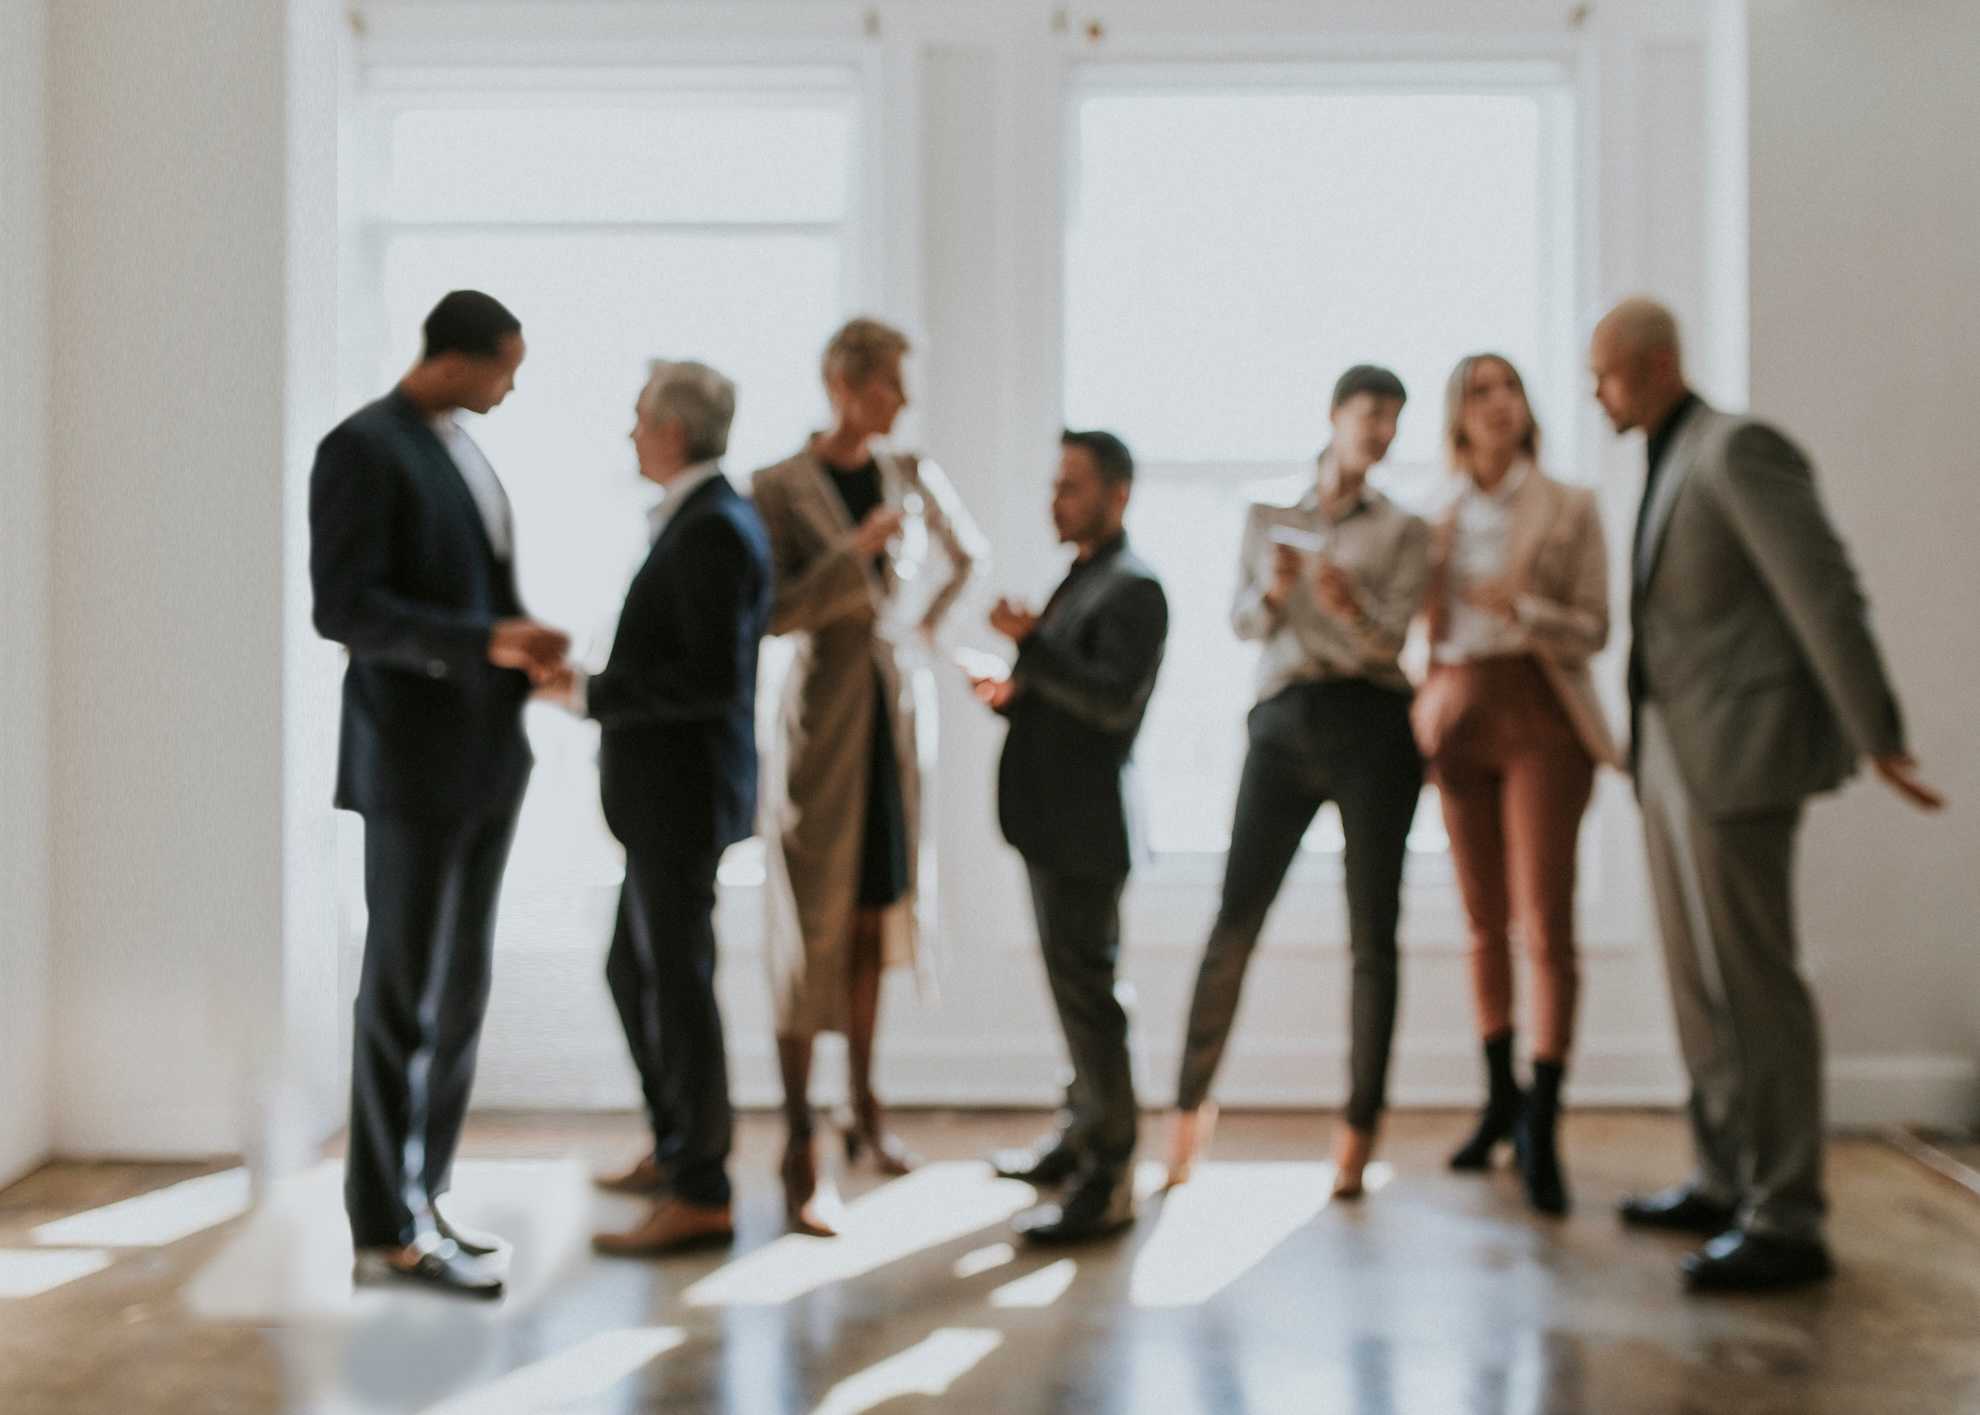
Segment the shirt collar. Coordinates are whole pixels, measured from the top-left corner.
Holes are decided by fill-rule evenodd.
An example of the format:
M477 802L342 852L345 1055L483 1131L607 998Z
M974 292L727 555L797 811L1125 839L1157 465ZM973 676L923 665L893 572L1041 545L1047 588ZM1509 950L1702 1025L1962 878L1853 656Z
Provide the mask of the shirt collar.
M1649 463L1654 467L1661 461L1663 453L1674 442L1678 432L1691 413L1701 405L1701 400L1695 392L1687 390L1682 398L1656 429L1648 433L1646 451Z
M1330 446L1318 457L1316 482L1300 500L1299 509L1310 514L1325 514L1334 522L1342 521L1368 508L1375 494L1365 474L1353 498L1345 502L1339 501L1337 461Z
M675 480L667 485L658 501L647 512L651 537L656 540L668 522L690 496L721 474L720 460L711 460L686 467Z
M1463 476L1461 496L1475 498L1503 507L1508 506L1527 480L1532 468L1532 463L1522 456L1510 466L1498 485L1488 492L1480 488L1470 476Z
M1083 560L1076 560L1072 568L1076 572L1099 565L1116 556L1126 549L1127 541L1126 531L1123 530L1112 537L1097 544L1092 555Z

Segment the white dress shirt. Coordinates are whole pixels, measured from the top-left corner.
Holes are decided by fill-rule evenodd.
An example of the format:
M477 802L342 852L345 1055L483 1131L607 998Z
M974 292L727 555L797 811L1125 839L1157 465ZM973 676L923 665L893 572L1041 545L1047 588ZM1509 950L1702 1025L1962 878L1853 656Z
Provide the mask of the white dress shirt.
M1530 641L1523 625L1477 607L1468 601L1467 592L1509 574L1513 523L1513 499L1532 469L1522 461L1514 465L1495 488L1487 493L1467 477L1454 502L1454 526L1445 578L1446 633L1432 649L1436 662L1453 663L1526 652Z
M445 447L478 508L492 548L499 559L509 561L513 551L509 502L493 469L484 455L450 412L433 417L431 425Z
M661 497L648 511L649 545L656 543L667 524L687 499L707 483L723 473L719 460L711 460L686 467L663 490Z

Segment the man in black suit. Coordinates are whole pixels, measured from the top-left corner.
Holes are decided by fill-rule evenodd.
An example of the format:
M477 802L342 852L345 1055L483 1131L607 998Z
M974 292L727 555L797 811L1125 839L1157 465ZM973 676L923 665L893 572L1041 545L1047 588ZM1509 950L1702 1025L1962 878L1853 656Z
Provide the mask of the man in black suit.
M459 1231L438 1211L466 1111L489 986L495 901L531 761L520 718L533 681L547 681L568 652L567 636L527 618L516 592L510 507L492 468L453 417L459 409L486 414L510 393L526 350L518 320L487 294L459 290L443 298L425 321L423 356L392 393L355 413L322 439L311 478L311 569L316 629L348 648L335 804L365 817L367 935L357 1000L346 1196L360 1283L406 1280L478 1297L500 1296L501 1278L475 1260L494 1254L498 1241Z
M1010 719L999 775L1000 820L1005 837L1026 862L1047 976L1074 1067L1065 1129L1035 1151L1002 1152L992 1160L1000 1173L1042 1184L1070 1180L1063 1203L1043 1205L1017 1217L1018 1232L1039 1243L1073 1241L1116 1231L1133 1221L1132 1163L1138 1119L1127 1040L1128 1018L1115 992L1120 902L1132 862L1130 755L1163 658L1168 618L1165 595L1155 574L1129 550L1122 523L1132 487L1133 461L1124 443L1106 432L1066 432L1051 510L1059 538L1076 547L1075 565L1039 615L1000 600L991 625L1018 646L1009 677L973 679L978 698Z
M600 1182L606 1188L667 1193L643 1221L629 1231L595 1236L598 1251L624 1256L663 1253L732 1237L727 1161L733 1130L722 1025L715 992L717 867L725 848L752 835L756 799L755 694L759 645L768 623L771 581L768 539L755 512L721 473L736 396L729 380L703 364L656 362L636 404L632 436L641 475L664 489L651 515L652 549L629 590L606 668L593 677L573 670L544 692L601 724L600 778L605 819L626 850L626 876L606 974L642 1085L654 1148L629 1174Z

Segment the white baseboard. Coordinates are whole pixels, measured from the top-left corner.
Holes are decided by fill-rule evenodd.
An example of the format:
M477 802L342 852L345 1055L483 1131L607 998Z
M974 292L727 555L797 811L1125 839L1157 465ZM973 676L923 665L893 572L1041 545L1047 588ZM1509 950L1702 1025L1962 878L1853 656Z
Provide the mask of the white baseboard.
M1058 1103L1065 1064L1057 1049L1030 1047L988 1053L979 1046L904 1042L882 1052L880 1086L893 1105L1041 1109ZM1827 1064L1829 1121L1836 1128L1859 1129L1906 1123L1958 1130L1980 1119L1980 1062L1948 1054L1836 1056ZM1341 1045L1259 1046L1232 1051L1218 1085L1219 1101L1234 1107L1295 1110L1339 1106L1345 1098L1345 1054ZM1570 1099L1575 1106L1673 1108L1682 1104L1688 1088L1676 1055L1649 1044L1583 1048L1570 1077ZM1399 1044L1392 1069L1391 1102L1401 1108L1467 1107L1477 1102L1483 1085L1475 1047L1466 1041ZM781 1096L773 1053L763 1046L733 1049L729 1062L735 1099L743 1107L775 1107ZM1145 1105L1158 1108L1172 1103L1177 1056L1172 1046L1136 1049L1137 1088ZM597 1077L553 1103L579 1110L628 1110L637 1104L629 1073L623 1078ZM819 1047L814 1094L823 1103L844 1095L843 1047L827 1042ZM494 1108L547 1108L538 1080L531 1098L483 1093L477 1103Z
M1832 1059L1827 1067L1829 1124L1836 1128L1865 1129L1908 1124L1943 1130L1966 1130L1980 1122L1980 1058L1929 1054L1848 1055Z

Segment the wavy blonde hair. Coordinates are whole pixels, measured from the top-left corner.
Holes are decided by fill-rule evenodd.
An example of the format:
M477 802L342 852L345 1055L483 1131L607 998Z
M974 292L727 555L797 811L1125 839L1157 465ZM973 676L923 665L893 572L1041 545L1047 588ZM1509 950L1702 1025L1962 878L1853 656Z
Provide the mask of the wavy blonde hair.
M1531 460L1538 462L1541 437L1540 428L1520 373L1510 359L1500 354L1488 351L1468 355L1458 361L1446 383L1444 441L1448 459L1453 468L1465 470L1469 469L1469 444L1463 429L1463 416L1470 393L1469 385L1472 374L1480 365L1489 362L1503 365L1518 390L1527 413L1527 429L1520 443L1521 451Z

